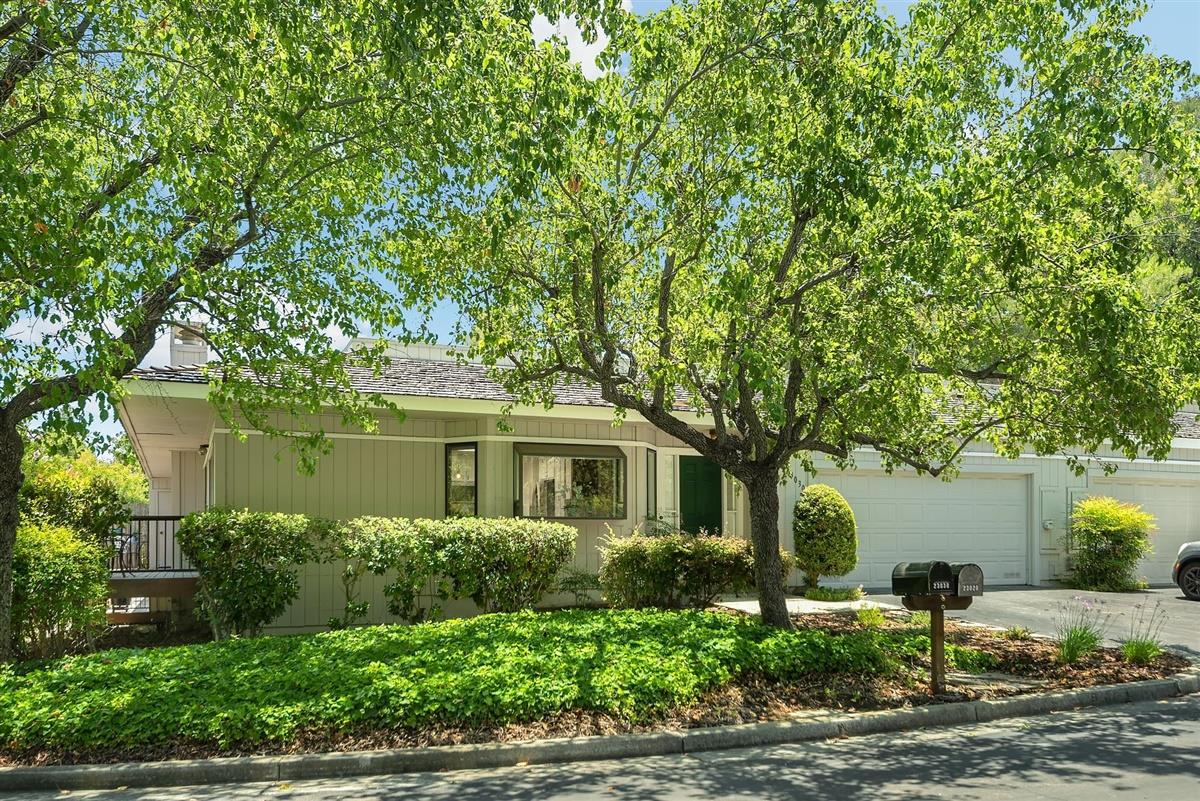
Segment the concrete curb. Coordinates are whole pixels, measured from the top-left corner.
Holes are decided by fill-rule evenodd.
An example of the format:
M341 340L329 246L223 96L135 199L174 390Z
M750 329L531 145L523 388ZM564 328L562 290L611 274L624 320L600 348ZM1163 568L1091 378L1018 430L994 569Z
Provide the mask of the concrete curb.
M92 765L0 768L0 791L110 789L126 787L159 787L239 782L270 782L332 777L493 768L525 764L543 764L681 754L808 741L974 723L1130 702L1158 700L1200 692L1199 666L1169 678L991 700L941 704L875 712L805 716L783 721L651 733L355 752L240 757Z

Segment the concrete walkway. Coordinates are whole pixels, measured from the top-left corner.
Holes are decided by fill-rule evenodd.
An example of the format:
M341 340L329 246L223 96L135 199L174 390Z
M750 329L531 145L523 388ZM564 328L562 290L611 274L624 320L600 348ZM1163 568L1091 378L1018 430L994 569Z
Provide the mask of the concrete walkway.
M869 597L856 601L831 602L827 601L815 601L799 596L786 598L789 613L794 615L849 611L870 607L877 607L886 610L903 609L898 599L891 597ZM717 606L757 615L759 610L758 601L753 599L742 599L716 603Z
M65 798L110 801L244 799L294 799L298 801L386 800L477 801L610 799L660 801L743 799L755 801L930 801L943 798L963 801L1152 799L1158 801L1194 799L1200 783L1200 695L1160 702L1124 705L936 730L877 735L831 741L607 762L594 762L476 771L271 783L59 793L24 793L5 796L12 801L46 801Z

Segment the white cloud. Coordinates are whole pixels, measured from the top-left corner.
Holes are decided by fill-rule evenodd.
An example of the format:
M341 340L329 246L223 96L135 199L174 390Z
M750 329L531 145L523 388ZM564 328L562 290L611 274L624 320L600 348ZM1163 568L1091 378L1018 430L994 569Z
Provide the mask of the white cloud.
M591 80L602 74L595 62L596 58L608 43L608 37L603 29L598 30L595 40L590 43L586 41L576 19L569 17L561 17L555 22L551 22L546 16L539 14L532 21L532 30L535 41L540 43L554 36L564 40L571 55L572 62L579 64L585 76ZM622 4L626 11L632 11L632 0L623 0Z

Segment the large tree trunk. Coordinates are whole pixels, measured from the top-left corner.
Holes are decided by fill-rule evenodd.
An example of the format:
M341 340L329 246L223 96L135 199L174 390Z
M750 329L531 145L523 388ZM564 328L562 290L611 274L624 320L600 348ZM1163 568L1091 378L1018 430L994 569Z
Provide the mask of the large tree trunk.
M24 443L15 425L0 416L0 664L13 660L12 598L13 592L13 556L18 518L18 494L23 482L23 475L21 469Z
M775 470L764 470L747 482L750 518L750 536L754 551L756 578L758 588L761 619L767 625L782 628L791 628L784 590L785 577L779 551L780 546L778 526L779 500L778 492L779 472Z

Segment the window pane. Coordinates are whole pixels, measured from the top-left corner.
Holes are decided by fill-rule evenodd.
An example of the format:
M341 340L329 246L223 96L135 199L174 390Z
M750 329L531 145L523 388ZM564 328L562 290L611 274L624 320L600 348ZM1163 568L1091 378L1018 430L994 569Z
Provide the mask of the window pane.
M474 445L451 448L447 450L447 517L472 516L476 515L476 478L475 474L476 454Z
M586 457L521 455L521 509L524 516L535 517L594 518L623 518L625 514L625 464L623 459L610 457Z

